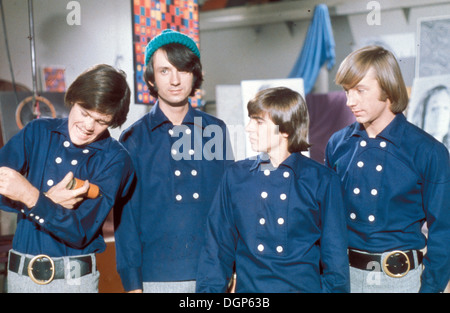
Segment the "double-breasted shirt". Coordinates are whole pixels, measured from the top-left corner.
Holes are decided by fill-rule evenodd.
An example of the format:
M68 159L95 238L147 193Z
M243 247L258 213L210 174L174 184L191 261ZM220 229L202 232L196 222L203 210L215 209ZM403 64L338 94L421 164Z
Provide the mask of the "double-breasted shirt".
M407 121L403 114L397 114L393 121L375 138L369 138L366 131L359 123L355 123L334 134L330 139L326 151L326 164L337 172L342 181L346 196L346 212L349 231L349 248L375 253L397 250L422 249L427 245L427 253L424 260L425 270L422 276L422 290L432 291L443 290L447 284L450 277L450 181L449 153L446 147L422 130ZM428 239L422 230L425 222L427 223Z
M347 237L342 194L339 178L336 174L322 165L298 153L293 153L281 164L276 168L272 168L269 161L261 155L255 160L249 159L237 162L228 168L209 213L206 243L201 255L197 280L197 292L224 292L233 270L234 262L237 276L236 292L349 292L349 275L347 251Z
M107 130L96 142L83 146L77 146L72 143L69 136L67 119L39 119L31 122L16 135L8 141L0 151L0 166L5 166L13 169L24 175L31 184L39 190L40 194L37 202L33 208L29 209L19 202L0 196L0 209L11 212L17 213L17 227L13 241L13 249L19 252L32 255L46 254L52 257L69 256L103 252L106 246L101 231L102 226L114 204L126 196L134 178L134 171L128 154L119 142L113 139ZM70 170L75 177L99 185L101 196L95 199L84 199L75 209L67 209L51 201L45 194L50 188L61 181Z
M125 290L142 289L142 282L155 282L193 280L196 275L199 251L204 241L206 218L212 199L220 182L226 166L234 161L224 122L189 105L189 109L181 125L173 125L164 114L156 103L150 112L122 133L120 140L130 153L137 173L137 184L130 200L124 207L120 224L116 232L116 239L118 268Z

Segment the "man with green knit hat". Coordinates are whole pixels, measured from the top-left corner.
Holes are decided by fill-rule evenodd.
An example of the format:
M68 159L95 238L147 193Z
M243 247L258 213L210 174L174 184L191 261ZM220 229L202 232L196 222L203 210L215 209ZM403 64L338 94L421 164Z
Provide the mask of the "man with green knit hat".
M117 261L117 266L125 291L146 292L194 292L199 253L204 241L206 218L210 205L226 166L233 162L231 151L224 122L191 106L189 99L202 84L203 78L199 49L194 41L188 36L173 30L165 30L148 43L146 50L144 78L151 94L157 100L151 111L122 133L120 140L130 153L137 173L137 183L129 200L123 207L119 219L115 222L118 226L115 233Z

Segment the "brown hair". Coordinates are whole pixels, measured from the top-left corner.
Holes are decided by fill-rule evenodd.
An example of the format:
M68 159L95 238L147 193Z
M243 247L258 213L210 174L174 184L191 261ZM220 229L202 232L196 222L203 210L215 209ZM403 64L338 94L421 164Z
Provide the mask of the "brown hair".
M381 101L390 100L391 104L390 110L395 114L403 112L406 108L408 104L408 94L399 65L393 53L379 46L367 46L353 52L347 56L341 64L337 72L335 80L337 84L342 86L346 89L350 89L357 85L365 76L372 67L375 70L378 83L382 91Z
M310 146L307 141L309 128L309 116L306 102L300 94L288 88L282 87L270 88L259 91L253 99L249 101L247 107L249 116L261 115L263 113L267 113L275 125L279 126L279 132L288 134L288 151L292 153L296 152L307 151Z
M129 109L130 99L130 89L126 81L126 76L124 72L116 69L109 65L104 64L100 64L90 68L77 77L67 90L65 97L65 104L70 108L76 103L86 109L113 116L109 126L114 128L122 125L126 120Z

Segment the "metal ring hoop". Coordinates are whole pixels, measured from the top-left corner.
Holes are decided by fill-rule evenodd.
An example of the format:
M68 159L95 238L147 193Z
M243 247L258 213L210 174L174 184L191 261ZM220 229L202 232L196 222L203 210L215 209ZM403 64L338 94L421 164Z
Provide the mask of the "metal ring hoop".
M33 96L29 96L20 102L16 110L15 117L17 126L21 129L24 127L20 117L21 112L26 103L27 103L33 100ZM52 117L55 118L56 116L56 112L54 107L51 102L47 99L41 96L34 96L35 100L38 101L45 103L49 108L52 114Z

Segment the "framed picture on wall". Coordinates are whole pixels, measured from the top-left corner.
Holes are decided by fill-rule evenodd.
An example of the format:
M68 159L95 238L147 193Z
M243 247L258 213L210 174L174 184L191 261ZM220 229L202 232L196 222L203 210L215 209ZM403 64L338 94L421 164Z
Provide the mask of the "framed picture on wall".
M421 128L441 142L450 150L450 74L445 75L439 75L416 78L413 83L411 98L407 112L407 117L410 122Z
M450 54L450 16L440 16L442 17L422 18L418 20L418 49L416 63L416 77L423 77L450 74L450 62L447 61Z
M166 29L173 29L189 36L199 45L199 15L198 0L132 0L132 28L134 67L135 104L152 104L157 100L150 96L148 88L144 80L145 60L145 49L149 41ZM191 98L191 103L193 107L201 107L201 93L197 92L196 96Z

